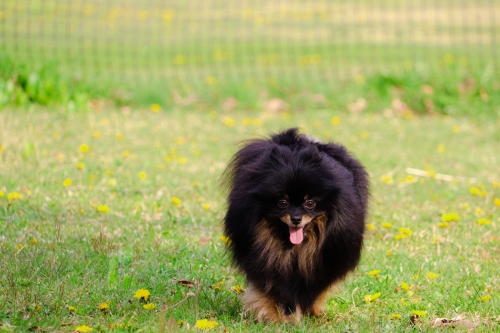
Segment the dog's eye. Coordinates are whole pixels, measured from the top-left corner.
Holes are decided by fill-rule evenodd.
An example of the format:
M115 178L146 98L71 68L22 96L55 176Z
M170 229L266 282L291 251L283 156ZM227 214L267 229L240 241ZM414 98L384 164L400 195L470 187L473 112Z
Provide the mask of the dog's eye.
M306 200L304 203L304 207L309 210L311 210L315 208L316 204L313 200Z
M288 206L288 202L285 200L279 200L277 204L279 208L284 209Z

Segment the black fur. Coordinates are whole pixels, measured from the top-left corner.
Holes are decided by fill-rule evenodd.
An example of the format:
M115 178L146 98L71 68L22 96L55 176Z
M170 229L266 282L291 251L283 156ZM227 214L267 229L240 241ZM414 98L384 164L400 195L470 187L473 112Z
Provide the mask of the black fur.
M248 280L273 299L288 314L297 305L305 312L312 307L318 296L334 283L342 279L358 265L362 248L368 199L368 177L362 165L341 145L334 143L322 143L299 133L295 127L267 139L248 141L234 156L223 176L230 192L228 198L228 210L225 216L225 234L231 241L229 246L235 263L244 273ZM315 217L322 215L326 220L324 229L319 228L313 229L313 223L304 229L304 244L292 245L288 239L288 226L278 219L276 204L285 193L292 198L298 198L306 194L316 199L317 205L311 213ZM297 262L292 259L286 269L266 266L267 258L263 258L263 246L256 244L256 234L265 222L270 229L270 236L279 239L275 251L284 254L288 251L301 251L301 246L317 246L317 252L307 274L300 270ZM307 243L308 237L314 232L319 233L315 245Z

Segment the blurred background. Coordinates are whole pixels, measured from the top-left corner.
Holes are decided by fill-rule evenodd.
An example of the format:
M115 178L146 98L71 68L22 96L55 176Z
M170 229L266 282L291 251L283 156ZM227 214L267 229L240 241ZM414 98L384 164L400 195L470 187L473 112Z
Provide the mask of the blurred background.
M270 98L279 98L298 108L337 106L331 99L341 99L339 107L358 102L358 89L367 89L381 99L391 94L385 104L394 100L393 88L410 87L414 94L432 95L430 89L446 89L448 80L463 90L472 89L479 98L486 85L499 90L492 80L498 71L500 55L500 0L393 0L377 1L359 0L337 1L277 0L232 1L226 0L139 0L102 1L62 0L2 0L0 4L0 62L0 105L36 103L49 104L55 99L74 108L86 107L89 100L101 97L115 104L128 104L212 108L259 108ZM420 112L461 113L456 110L446 110L446 101L432 100L432 105L417 96L410 98L411 109ZM23 92L13 93L13 86L18 86ZM426 92L421 89L425 84L430 85ZM49 83L40 84L49 75ZM336 96L350 95L350 100Z

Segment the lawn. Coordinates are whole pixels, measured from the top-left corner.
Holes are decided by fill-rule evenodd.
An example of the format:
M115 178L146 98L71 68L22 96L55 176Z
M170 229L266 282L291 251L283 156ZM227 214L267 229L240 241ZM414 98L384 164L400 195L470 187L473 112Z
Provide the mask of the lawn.
M466 331L466 320L478 325L475 332L492 332L499 323L500 279L498 272L500 244L500 130L500 118L427 116L416 116L413 112L349 113L323 109L294 112L247 111L241 112L165 110L155 105L148 109L109 108L77 113L37 108L26 110L8 108L0 113L0 328L4 332L83 332L88 326L95 332L145 332L202 331L197 326L216 324L211 332L382 332L431 331L431 323L437 318L449 318L465 315L457 331ZM298 325L258 324L243 314L240 291L246 286L242 275L231 267L221 228L225 194L218 180L239 141L268 134L292 126L299 126L302 131L320 139L342 142L364 163L370 175L372 196L363 256L359 267L327 300L325 316L318 319L306 318ZM150 296L141 298L141 289L146 289Z

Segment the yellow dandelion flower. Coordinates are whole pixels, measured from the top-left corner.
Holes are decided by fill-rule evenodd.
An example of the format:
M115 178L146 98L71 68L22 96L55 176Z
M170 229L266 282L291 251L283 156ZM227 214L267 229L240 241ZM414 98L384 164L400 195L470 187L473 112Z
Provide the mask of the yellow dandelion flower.
M204 330L208 330L219 325L216 321L209 321L208 319L205 319L201 320L197 320L195 326L197 328Z
M441 217L441 221L445 222L458 221L459 221L460 217L455 213L446 213L448 214L443 214Z
M203 205L202 203L202 208L205 210L209 210L210 208L210 204L208 203L204 203Z
M483 209L479 208L476 208L475 213L477 215L483 215L484 213Z
M496 190L496 188L500 188L500 181L493 181L492 185L494 189L495 188Z
M76 312L77 308L73 306L69 306L67 307L68 311L72 312Z
M440 222L439 224L438 222L438 226L441 228L447 228L449 227L449 223L447 222Z
M388 250L386 253L386 256L392 256L392 251Z
M34 238L30 240L30 244L33 245L37 245L38 244L38 240L35 238Z
M429 272L426 274L427 278L431 279L435 279L439 276L438 274L431 272Z
M150 294L149 290L145 289L138 289L133 297L139 300L147 300L149 298Z
M138 177L139 175L139 178L144 180L144 179L148 178L147 177L146 173L142 172L139 172Z
M373 271L369 271L368 274L370 276L378 277L381 271L379 270L371 270Z
M224 282L220 281L222 282L218 282L212 286L212 290L213 289L217 291L221 291L223 286L224 286Z
M341 120L340 117L336 116L335 116L331 118L331 124L335 126L340 124Z
M408 306L412 304L410 302L406 302L404 298L400 298L400 304L404 306Z
M110 208L106 205L100 205L96 207L97 211L104 213L106 213L110 211Z
M422 310L412 310L411 312L415 315L419 317L421 317L426 316L427 312Z
M445 152L446 148L444 144L439 144L437 150L438 148L438 152L441 154Z
M110 179L107 181L108 185L112 186L116 186L117 182L116 179L112 178L113 179Z
M0 152L3 152L5 149L4 145L0 145Z
M375 225L371 224L366 224L366 228L369 230L374 230L376 229Z
M186 164L188 162L187 158L183 157L179 157L178 159L177 157L177 162L180 164Z
M63 186L68 187L72 185L72 179L70 178L68 178L63 181Z
M22 244L20 243L16 245L15 249L18 251L24 248L25 246Z
M493 201L493 202L496 206L500 207L500 198L495 198Z
M392 176L390 175L384 175L380 178L381 182L382 182L386 184L392 184L393 182L394 181Z
M103 302L98 305L97 308L98 309L104 312L108 311L110 306L110 302L108 300L107 302Z
M219 235L219 239L225 244L229 244L230 243L230 239L226 236L225 235L221 235L220 237Z
M86 325L82 325L75 328L76 333L77 332L82 332L82 333L94 331L92 330L94 329Z
M124 136L124 134L120 132L117 132L115 136L116 140L120 141L123 140Z
M401 288L406 291L409 291L410 290L410 286L405 282L402 282L401 284Z
M178 207L181 207L182 205L181 201L180 199L176 197L172 197L171 202L172 200L172 203Z
M156 308L156 304L152 303L146 303L148 304L144 304L143 307L144 309L149 310L154 310Z
M173 60L174 64L178 66L181 66L185 64L186 62L186 57L185 57L182 55L176 55Z
M410 235L412 235L413 232L410 229L406 228L399 228L398 231L403 234Z
M478 298L477 301L482 302L489 302L491 300L491 296L489 295L485 295L485 296Z
M93 130L92 136L97 139L100 138L101 138L102 134L100 131L96 130L94 132Z
M8 194L7 199L10 201L19 200L23 197L22 196L20 193L16 192L12 192Z
M227 117L224 117L222 121L224 124L225 125L230 127L234 126L235 122L234 121L231 117L225 116Z
M85 168L85 167L84 163L80 162L78 162L77 165L77 169L81 170Z
M161 107L160 105L155 103L156 104L153 104L150 106L150 110L155 113L159 113L157 112L161 111Z
M460 130L459 126L455 125L452 127L452 132L453 134L457 134L461 131Z
M90 149L88 145L86 144L81 144L79 148L79 150L83 153L87 153L89 150Z
M487 193L486 190L474 187L472 187L469 189L469 193L476 196L482 197L486 196Z
M236 285L232 287L232 291L238 294L239 294L243 292L244 292L244 288L243 287L239 285Z
M0 197L4 197L5 196L4 192L0 190Z
M405 239L409 237L407 234L399 233L401 234L397 234L394 238L396 240L400 240Z
M487 225L491 224L491 221L487 219L483 218L481 218L477 220L478 224L483 225Z
M263 125L263 123L262 119L258 118L254 118L253 120L252 118L252 124L253 126L257 126L258 127Z
M377 299L381 296L381 292L380 292L373 294L365 295L364 298L365 303L369 303L376 300Z
M383 224L382 222L382 227L389 229L392 228L392 224L388 222L384 222Z
M210 86L213 86L217 84L217 78L216 78L213 76L209 76L205 78L205 83Z
M409 175L404 178L400 179L400 183L404 184L408 184L417 182L418 178L413 175Z
M125 158L129 157L130 155L130 151L128 150L126 150L122 152L122 156Z
M395 314L391 314L390 319L393 320L401 319L402 316L400 315L402 314L396 313Z

